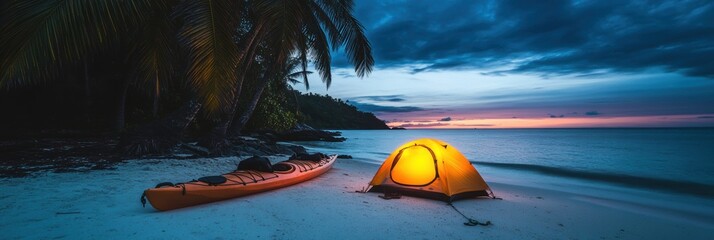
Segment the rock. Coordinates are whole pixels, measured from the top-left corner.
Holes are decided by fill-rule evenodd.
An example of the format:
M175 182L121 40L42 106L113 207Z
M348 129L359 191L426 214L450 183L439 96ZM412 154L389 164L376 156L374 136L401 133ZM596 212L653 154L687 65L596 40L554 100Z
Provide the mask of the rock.
M298 145L287 145L286 147L292 151L293 153L298 154L308 154L306 149L302 146Z
M307 124L299 123L292 129L290 130L293 131L302 131L304 130L315 131L317 130Z
M299 130L297 131L290 131L278 134L279 140L286 141L318 141L337 142L341 142L346 140L345 138L339 137L340 133L338 132L331 132L319 130Z
M350 155L338 155L338 157L336 158L343 159L350 159L354 158Z
M190 151L195 153L200 156L207 156L211 153L210 152L207 148L196 145L184 144L180 144L181 148L186 149Z

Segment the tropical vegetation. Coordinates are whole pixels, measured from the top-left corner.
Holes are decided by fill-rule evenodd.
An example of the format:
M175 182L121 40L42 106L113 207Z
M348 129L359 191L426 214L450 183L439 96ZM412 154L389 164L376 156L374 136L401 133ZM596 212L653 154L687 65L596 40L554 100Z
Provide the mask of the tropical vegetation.
M360 111L354 106L343 100L334 98L328 95L308 94L301 94L297 93L297 97L300 110L299 121L313 127L323 129L389 129L385 122L377 118L372 113Z
M283 129L295 124L299 113L285 107L289 83L300 81L308 85L308 66L312 64L320 79L329 87L331 83L331 61L333 51L343 51L359 77L363 77L370 73L374 64L370 45L359 22L352 14L353 2L349 0L102 0L96 1L74 0L9 0L0 2L0 78L0 106L29 113L26 119L15 119L15 123L41 123L63 129L68 125L101 131L111 128L121 136L124 149L137 154L162 151L171 146L187 132L201 135L201 145L218 150L226 143L225 138L242 132L255 111L260 113L268 127ZM296 119L296 121L274 121L278 119Z

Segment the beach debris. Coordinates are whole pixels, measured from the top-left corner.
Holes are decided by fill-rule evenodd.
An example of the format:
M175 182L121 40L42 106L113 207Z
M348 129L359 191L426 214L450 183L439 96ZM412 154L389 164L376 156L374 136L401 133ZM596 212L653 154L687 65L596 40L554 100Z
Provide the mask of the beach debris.
M467 222L462 223L467 226L488 226L492 224L490 221L482 222L480 222L472 218L468 217L460 211L450 202L446 204L450 206L451 206L454 210L466 219L467 219Z
M399 193L394 192L390 192L388 193L384 193L384 195L379 195L379 197L386 200L397 199L401 199L401 194Z

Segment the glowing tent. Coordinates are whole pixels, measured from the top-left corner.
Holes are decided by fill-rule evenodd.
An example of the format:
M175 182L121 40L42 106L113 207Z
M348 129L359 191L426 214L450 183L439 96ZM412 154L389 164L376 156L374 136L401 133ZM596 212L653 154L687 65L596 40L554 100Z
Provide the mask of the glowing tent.
M399 193L407 195L437 199L447 201L451 201L463 198L482 196L494 197L492 191L471 163L454 147L440 140L424 138L407 143L397 149L386 159L370 182L370 192Z

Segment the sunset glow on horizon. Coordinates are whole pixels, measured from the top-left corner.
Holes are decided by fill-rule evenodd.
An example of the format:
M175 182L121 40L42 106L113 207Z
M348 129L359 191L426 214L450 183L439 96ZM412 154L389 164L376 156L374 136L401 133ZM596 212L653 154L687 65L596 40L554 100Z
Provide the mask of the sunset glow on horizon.
M424 120L393 122L386 123L391 127L402 127L408 129L487 129L492 128L496 129L507 128L599 128L622 127L708 127L712 125L714 117L703 117L696 115L672 115L668 116L644 116L590 118L586 117L566 118L514 118L492 119L467 119L443 121L433 120L434 121Z

